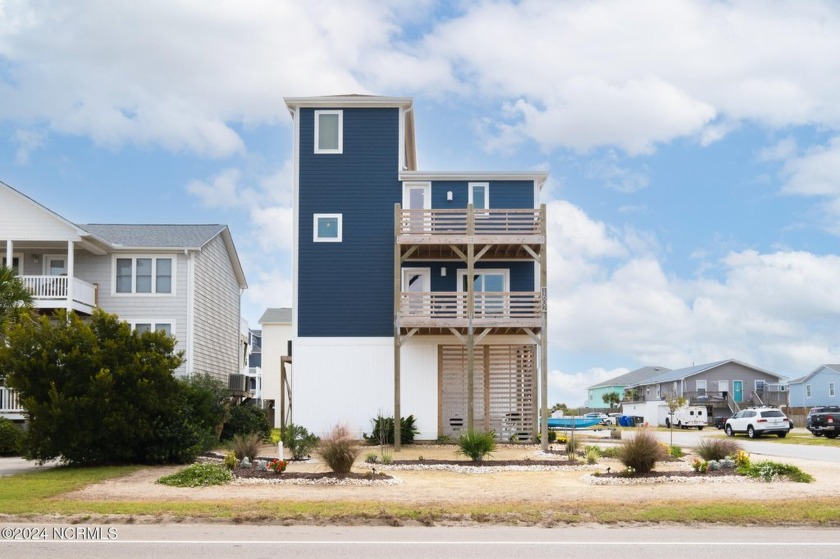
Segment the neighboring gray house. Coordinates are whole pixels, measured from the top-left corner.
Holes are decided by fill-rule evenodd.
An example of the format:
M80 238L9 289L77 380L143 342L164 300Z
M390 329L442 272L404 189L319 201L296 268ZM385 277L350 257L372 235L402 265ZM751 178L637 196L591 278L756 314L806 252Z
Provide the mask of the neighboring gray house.
M807 375L789 382L789 398L790 406L806 408L817 406L840 405L840 397L838 397L838 389L840 389L840 364L826 364L819 367Z
M690 405L701 405L707 408L709 418L728 416L742 408L755 405L787 406L787 394L783 376L753 366L733 359L721 361L664 372L658 375L636 383L627 389L622 405L625 414L644 418L646 422L656 425L663 422L662 408L668 396L684 396Z
M41 312L53 312L58 309L72 310L81 315L90 315L96 307L117 315L137 329L165 330L177 338L176 350L184 351L185 361L175 374L207 373L227 383L228 375L240 372L240 298L247 284L228 226L222 225L134 225L74 224L0 181L0 249L3 264L10 262L33 295L35 307ZM0 415L17 403L5 389L0 389Z
M587 408L595 410L601 409L607 410L611 407L603 401L604 394L614 393L618 395L620 400L624 395L626 389L648 379L666 372L670 371L670 369L656 366L647 366L607 380L597 384L588 387L587 392L588 396L587 401Z

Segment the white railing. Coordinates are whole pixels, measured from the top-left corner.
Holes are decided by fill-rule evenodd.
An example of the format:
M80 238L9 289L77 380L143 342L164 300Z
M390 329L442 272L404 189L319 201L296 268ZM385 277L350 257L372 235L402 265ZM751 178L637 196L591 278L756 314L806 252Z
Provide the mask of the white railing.
M19 395L13 390L3 386L0 386L0 413L19 413L23 411L22 407L20 406Z
M67 301L68 295L69 277L44 275L37 276L29 275L19 276L27 290L31 293L34 300L39 302L44 301ZM77 278L72 278L73 284L73 301L92 307L96 305L96 290L95 286Z
M475 209L471 216L468 209L432 209L428 210L399 210L399 234L404 235L419 234L442 235L540 235L542 231L541 214L540 209Z
M508 320L541 318L542 314L541 296L539 292L497 292L491 293L479 292L474 294L474 307L473 318ZM401 295L400 313L405 318L426 318L431 319L468 318L468 298L465 292L406 292Z

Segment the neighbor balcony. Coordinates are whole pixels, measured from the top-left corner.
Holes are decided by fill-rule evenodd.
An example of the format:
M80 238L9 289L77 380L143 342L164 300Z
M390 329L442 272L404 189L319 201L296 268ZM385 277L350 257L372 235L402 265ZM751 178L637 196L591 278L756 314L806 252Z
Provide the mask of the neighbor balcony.
M97 287L80 279L66 276L36 275L23 275L19 277L33 298L33 305L36 309L51 310L63 308L73 310L79 313L90 315L96 306L97 300Z

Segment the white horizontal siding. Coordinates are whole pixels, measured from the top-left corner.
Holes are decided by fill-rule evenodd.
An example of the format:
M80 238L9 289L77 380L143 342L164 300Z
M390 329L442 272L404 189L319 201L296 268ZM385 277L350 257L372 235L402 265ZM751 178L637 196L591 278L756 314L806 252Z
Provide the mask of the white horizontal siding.
M280 399L281 393L281 358L287 354L288 346L287 342L292 339L292 329L291 324L262 324L262 374L263 400L275 400L275 425L280 427L281 421ZM287 372L292 373L292 367L287 365Z
M53 214L32 201L0 185L0 240L53 241L63 240L67 241L80 239L76 228L69 225ZM5 245L1 248L5 253Z

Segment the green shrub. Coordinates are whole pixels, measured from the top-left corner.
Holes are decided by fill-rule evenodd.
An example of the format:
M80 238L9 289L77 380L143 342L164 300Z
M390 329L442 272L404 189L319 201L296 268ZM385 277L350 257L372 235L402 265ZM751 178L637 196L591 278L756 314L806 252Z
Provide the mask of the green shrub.
M597 448L587 447L585 454L587 464L595 464L599 460L600 454Z
M20 449L23 438L23 433L21 429L10 420L6 418L0 418L0 456L16 456L20 454Z
M371 420L372 428L371 435L363 434L364 440L370 444L376 444L387 445L394 444L394 418L379 415ZM413 444L415 436L418 432L415 426L416 418L412 415L401 419L401 444Z
M599 448L600 455L604 458L618 458L620 447L614 446L611 447Z
M236 435L246 435L250 433L256 433L262 439L267 440L271 435L271 427L268 422L268 413L263 409L256 406L249 406L235 406L230 409L230 415L222 431L222 441L230 441Z
M339 474L344 474L349 473L356 458L361 451L361 449L353 439L348 429L344 426L336 425L331 432L329 436L322 439L317 451L318 454L332 471Z
M365 463L374 464L376 464L379 460L379 455L374 452L370 452L372 453L367 453L365 459Z
M676 445L668 445L666 453L674 458L680 458L684 456L684 452L680 446Z
M316 435L309 433L306 428L293 424L289 424L281 435L281 439L285 448L291 452L293 460L302 460L308 457L318 446L320 440Z
M548 440L550 444L556 442L557 440L557 434L554 430L549 430L548 433ZM541 443L541 433L537 432L539 433L536 434L535 441L537 444Z
M233 451L237 459L241 460L246 457L251 461L256 457L262 444L262 438L258 435L254 433L243 435L235 435L232 440Z
M385 451L382 455L381 460L382 458L382 464L387 465L392 464L393 462L393 458L391 454Z
M488 432L468 431L460 436L458 442L459 449L455 452L460 455L465 455L475 462L479 462L483 460L485 456L490 456L495 448L495 433L492 431Z
M231 471L234 470L237 464L237 459L234 451L232 450L225 454L224 459L224 464L227 469Z
M231 472L223 466L215 464L202 463L200 464L194 464L173 474L161 477L156 482L160 484L178 487L195 487L215 485L221 485L227 483L233 479Z
M795 482L808 483L814 481L813 476L802 471L796 466L769 461L761 461L739 467L737 473L751 477L761 479L766 482L769 482L776 478L784 478Z
M646 473L650 472L658 461L662 460L665 456L665 451L662 445L657 441L652 432L646 429L640 429L633 438L628 440L619 448L617 457L628 469L638 473Z
M573 437L569 437L566 442L566 451L570 456L574 454L577 450L577 440Z
M729 456L736 456L742 447L735 441L730 439L719 439L703 438L696 449L697 454L706 461L717 461Z

